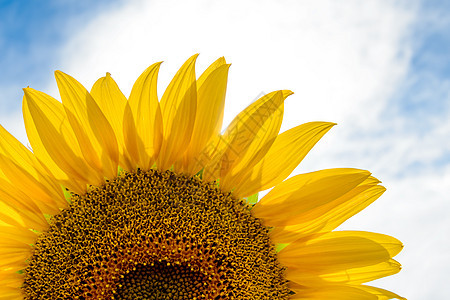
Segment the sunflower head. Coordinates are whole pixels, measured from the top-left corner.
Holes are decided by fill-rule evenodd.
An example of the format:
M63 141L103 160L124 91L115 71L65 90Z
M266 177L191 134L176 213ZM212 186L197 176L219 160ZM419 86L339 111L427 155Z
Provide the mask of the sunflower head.
M368 171L347 168L323 170L287 178L311 149L335 124L327 122L310 122L279 133L286 99L293 92L282 90L264 95L235 117L225 131L221 133L229 64L221 57L196 78L194 55L184 63L159 99L156 88L160 63L152 64L136 81L128 98L124 96L109 73L97 81L89 92L70 75L57 71L56 76L62 102L31 88L24 88L23 115L32 152L0 126L0 299L324 299L405 299L393 293L363 283L397 273L401 266L393 258L403 247L394 237L368 232L334 230L342 223L377 199L385 190ZM258 202L258 191L272 189Z

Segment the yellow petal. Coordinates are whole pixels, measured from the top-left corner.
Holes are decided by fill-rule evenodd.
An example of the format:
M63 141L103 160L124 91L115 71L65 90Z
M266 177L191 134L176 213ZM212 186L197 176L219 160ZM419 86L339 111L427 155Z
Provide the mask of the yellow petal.
M60 186L53 176L50 175L49 170L44 167L33 154L33 153L24 146L0 125L0 154L9 159L2 159L3 164L0 168L13 184L17 185L26 193L32 194L35 200L43 202L56 210L60 207L64 207L68 204L65 199Z
M9 287L0 286L0 300L22 300L23 298L23 296L21 288L19 286L15 288Z
M0 207L4 206L1 211L11 218L6 218L2 220L11 225L15 225L15 221L21 224L23 223L26 227L41 231L48 227L48 223L41 210L31 198L32 197L24 193L3 179L0 178L0 203Z
M242 181L233 192L239 197L246 197L258 192L272 187L283 181L289 175L324 134L330 130L336 124L327 122L312 122L298 126L279 135L263 159L244 176Z
M34 106L36 106L40 103L41 107L45 108L47 107L50 112L61 117L59 124L55 127L61 132L64 130L68 131L68 127L70 126L65 118L62 106L58 101L43 93L26 88L28 89L24 89L25 94L23 98L22 108L24 121L27 135L35 156L39 158L48 168L53 176L59 180L66 179L68 178L68 174L52 159L42 141L30 111L27 98L31 98L35 102ZM63 141L66 144L72 145L77 142L74 136L72 140L70 134L65 134ZM71 143L66 142L71 139ZM74 147L78 147L77 143Z
M5 226L15 226L19 227L26 226L29 228L32 228L23 222L21 215L17 211L10 207L10 205L6 204L4 199L1 199L1 195L0 198L0 225Z
M104 177L113 178L117 176L119 155L117 141L113 130L105 116L95 101L86 89L80 83L70 76L59 71L56 71L55 75L60 93L67 117L76 136L83 155L87 162Z
M351 300L355 299L362 300L377 300L394 299L392 298L401 299L405 299L400 296L388 298L383 298L371 291L360 288L360 286L342 285L329 285L313 288L298 288L293 291L297 293L289 298L292 299L301 299L305 300L322 299L345 300ZM390 293L394 296L396 294Z
M123 155L124 142L123 131L123 119L125 107L127 99L120 90L118 86L109 73L107 73L105 77L98 79L93 86L90 93L96 102L114 131L114 134L117 139L119 155L119 160L121 165L125 165L125 161Z
M33 197L32 202L38 205L43 212L49 214L54 214L59 213L59 207L52 197L52 195L44 184L38 179L34 177L26 170L2 154L0 154L0 168L14 188L19 190ZM61 201L63 198L60 198Z
M81 182L85 185L78 187L82 190L77 190L77 185L68 187L75 192L84 192L86 188L86 184L100 184L102 179L98 172L92 169L83 157L76 137L68 121L64 111L63 105L51 97L43 93L26 87L24 101L24 115L25 123L29 140L37 156L50 167L55 176L62 175L57 179L66 180L70 185L69 174L72 182Z
M266 143L270 143L270 137L277 129L277 125L282 117L278 112L284 100L291 92L289 91L277 91L268 94L257 100L236 116L226 130L223 136L217 137L218 143L213 140L211 145L215 146L218 145L217 149L210 159L207 156L203 157L204 153L199 157L208 163L204 166L203 175L204 180L212 181L218 178L223 179L236 166L245 158L248 162L251 157L253 152L256 161L264 155L264 150L261 151L260 155L257 155L256 150ZM263 133L267 121L268 123L266 128L271 130L267 133ZM205 149L206 153L212 152L208 148ZM249 155L244 155L249 151Z
M183 169L187 172L193 174L199 170L194 170L196 163L197 157L211 139L213 137L218 135L222 126L226 90L227 84L228 72L230 65L224 64L211 71L198 87L198 100L196 117L190 145L186 152L184 160L186 165ZM205 72L209 71L211 67L205 71ZM204 74L199 78L204 78Z
M209 76L210 76L210 74L220 67L226 64L226 61L224 57L220 57L209 66L200 76L197 80L197 88L201 87Z
M401 270L401 264L394 260L393 258L388 261L373 265L360 268L348 269L342 272L327 274L322 275L322 279L334 283L360 284L388 276L393 275L397 273Z
M305 286L320 286L326 284L359 284L377 279L395 274L401 270L401 266L397 261L390 259L388 261L373 265L357 268L348 269L337 272L329 273L305 271L298 269L288 269L286 273L286 279Z
M273 243L289 243L302 237L316 233L328 232L335 229L345 221L365 208L381 196L386 189L382 186L379 186L374 183L369 183L367 180L349 192L335 200L329 203L319 207L309 216L316 216L302 220L296 225L274 228L270 233Z
M37 237L36 233L24 227L6 226L0 226L0 240L5 240L5 239L17 241L21 243L30 244L34 243Z
M19 165L29 169L35 175L37 174L37 170L35 170L35 165L37 162L32 153L8 132L4 127L0 125L0 153L6 156L15 161Z
M17 241L18 240L5 239L0 241L0 252L3 253L8 253L9 249L10 250L13 252L17 250L18 249L29 251L31 250L30 245L30 244L25 243Z
M231 167L229 172L225 176L221 178L221 185L226 190L231 190L235 187L238 186L247 175L248 171L252 169L255 165L261 161L270 149L276 139L280 129L284 112L284 108L283 101L293 92L286 90L277 93L273 99L271 106L265 111L258 110L258 114L263 114L269 116L263 123L263 125L256 133L247 149L241 155L235 164Z
M123 133L125 145L124 152L124 158L125 164L121 167L124 167L129 172L139 167L145 168L141 164L140 160L141 154L139 153L145 153L145 149L144 145L142 141L138 136L135 120L128 100L126 104L124 111L124 116Z
M379 288L371 286L361 285L356 287L359 289L372 294L372 295L376 295L378 300L384 300L393 299L406 300L406 298L400 296L392 292Z
M385 235L376 233L355 231L338 231L320 235L315 238L311 239L306 238L295 241L283 249L278 253L278 257L281 264L285 266L301 270L305 272L309 271L314 272L331 273L343 270L368 266L387 261L400 252L403 247L402 243L395 238Z
M162 116L157 94L157 80L159 68L161 63L155 63L145 70L136 81L132 89L125 112L124 121L124 133L128 156L133 168L139 167L143 169L149 169L155 161L158 155L162 141Z
M27 247L21 247L23 246L5 248L3 247L0 248L0 268L13 267L21 262L25 263L26 259L30 257L31 255L31 246L28 245Z
M265 154L272 144L279 130L283 115L283 101L293 92L289 91L276 91L263 96L240 113L235 118L225 132L224 136L226 143L224 158L222 158L222 166L220 175L223 180L229 173L236 174L244 167L252 168L252 165L246 165L252 161L258 162Z
M172 166L176 161L180 159L186 150L190 142L195 120L197 105L197 93L195 71L195 62L198 55L194 55L186 61L173 78L163 95L161 101L161 106L163 121L163 139L160 154L158 160L158 168L164 170Z
M8 255L1 254L0 261L0 268L12 268L18 271L26 268L27 264L26 265L26 260L30 258L31 254L31 252L29 253L21 253Z
M21 286L23 282L24 276L20 274L13 270L9 270L5 271L6 270L1 270L0 273L0 291L2 291L2 288L8 287L12 288L16 288ZM0 296L4 294L0 292Z
M332 169L319 171L295 176L281 183L275 187L253 207L252 213L255 217L263 219L266 226L282 226L298 224L300 222L319 219L326 211L323 207L349 192L370 176L370 172L361 170L347 168L349 169Z

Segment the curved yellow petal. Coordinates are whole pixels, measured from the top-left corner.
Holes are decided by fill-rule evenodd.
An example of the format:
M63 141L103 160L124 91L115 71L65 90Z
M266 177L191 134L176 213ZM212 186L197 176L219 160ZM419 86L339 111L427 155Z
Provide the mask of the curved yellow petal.
M0 160L0 169L5 176L14 184L20 187L22 191L33 195L33 198L37 201L43 202L52 207L54 212L57 211L58 207L63 207L67 206L67 202L64 197L61 187L49 172L38 160L29 149L24 146L0 125L0 155L3 157Z
M0 270L0 290L1 292L3 288L8 287L13 288L20 287L23 283L24 275L20 274L13 270ZM0 292L0 296L4 294Z
M209 73L206 78L201 81L197 86L197 110L195 122L192 134L191 142L185 154L182 170L188 173L192 174L196 173L195 168L197 157L211 139L213 137L218 135L222 126L223 117L228 74L230 64L222 64L212 71L210 66L200 78L204 78L207 71Z
M403 246L401 242L394 238L386 235L376 233L356 231L337 231L319 235L311 240L307 238L298 240L292 243L283 249L278 253L278 257L281 264L290 268L301 270L305 272L314 272L331 273L343 270L368 266L387 261L396 255L402 250Z
M15 226L20 227L25 226L29 228L33 228L29 226L23 221L22 217L17 211L10 207L10 205L6 204L4 198L3 200L0 195L0 225L5 226Z
M98 105L86 89L77 81L72 77L60 71L56 71L55 75L64 108L70 124L76 136L83 155L86 160L102 177L113 178L117 176L119 155L117 141L113 129Z
M41 160L49 169L52 175L59 180L66 179L68 178L68 174L53 160L43 143L41 139L35 123L31 114L27 99L31 98L35 102L33 106L40 106L45 110L56 116L60 116L59 123L55 128L59 129L60 134L64 129L67 133L69 125L67 119L65 118L62 106L57 100L41 92L28 88L23 90L25 93L23 98L22 107L23 116L28 139L33 150L33 154ZM71 134L62 134L59 140L66 144L73 145L75 149L77 146L75 137L71 138Z
M36 169L37 161L32 152L23 145L2 126L0 124L0 153L6 156L17 163L25 168L29 169L30 173L37 176L38 172Z
M161 101L161 106L163 121L163 139L157 165L161 169L169 169L176 161L180 159L186 150L190 142L195 120L197 105L197 93L195 71L195 63L198 53L186 61L173 78L163 95Z
M125 147L123 133L123 124L124 112L127 101L126 98L120 90L118 86L109 73L107 73L105 77L98 79L93 86L90 93L107 119L113 130L118 143L119 159L120 164L125 165L126 163L123 152Z
M252 213L255 217L263 219L266 226L283 226L292 225L307 221L320 219L323 213L327 212L326 208L328 204L341 197L353 189L360 184L370 176L370 172L357 169L343 168L341 169L329 169L295 176L277 185L253 207Z
M18 223L35 230L42 231L48 227L48 223L40 207L32 200L31 196L27 195L5 180L0 177L0 206L2 212L6 215L6 219L0 218L5 222L11 225L14 225Z
M82 185L74 185L68 187L72 190L83 193L86 189L86 184L99 184L103 181L99 173L93 170L83 157L76 137L71 128L64 111L63 105L51 97L43 93L26 87L24 101L24 116L26 128L29 140L37 156L49 167L55 176L62 176L57 179L66 180L68 184L82 182ZM68 175L71 177L69 181Z
M308 288L293 290L297 293L289 297L289 299L310 300L326 299L341 300L350 300L354 299L363 300L376 300L378 299L371 294L353 287L343 286L331 286L327 287L313 288Z
M298 165L312 148L322 137L326 133L335 125L335 123L323 122L310 122L298 126L278 135L272 146L260 162L246 173L246 175L242 176L243 180L234 190L234 194L239 197L246 197L258 192L272 187L283 181Z
M382 294L373 290L365 290L359 286L343 285L325 285L325 286L310 288L303 287L294 289L295 295L291 295L289 299L315 300L320 299L347 300L351 300L355 299L362 300L381 300L394 299L407 300L395 294L390 292ZM384 298L387 296L389 298Z
M388 261L373 265L360 268L347 269L347 270L340 272L322 275L322 279L334 283L359 284L367 282L381 278L393 275L397 273L401 270L401 264L393 259L388 260Z
M23 298L23 296L21 288L19 286L15 288L7 286L0 286L0 300L22 300Z
M136 168L141 167L140 158L142 155L139 153L145 153L145 149L144 145L142 141L138 136L135 119L128 100L124 110L123 127L123 133L125 145L124 152L124 165L121 166L128 171L132 171Z
M371 286L362 285L358 286L357 287L357 288L366 292L368 292L374 295L376 295L378 300L386 300L393 299L406 300L406 298L400 296L392 292L388 291L387 290Z
M283 103L286 98L292 94L292 91L285 90L277 93L272 103L273 107L264 112L265 111L259 112L270 116L263 124L263 125L257 132L251 143L238 161L225 176L221 178L221 184L225 190L230 190L239 185L250 170L263 159L273 144L277 137L281 126L284 112L284 105ZM276 97L282 98L275 100ZM280 101L281 103L277 105Z
M125 112L124 121L124 132L128 158L132 165L131 168L139 167L145 169L149 169L155 161L158 155L162 141L162 135L163 127L161 109L158 101L157 92L157 84L158 72L161 64L160 62L152 65L145 70L138 78L133 86Z
M21 191L29 195L32 195L32 202L37 204L44 213L51 214L55 214L59 212L59 207L67 207L67 202L63 205L60 201L59 204L55 202L47 187L39 179L34 177L26 170L2 154L0 154L0 168L8 180L12 184L13 188ZM59 200L64 200L61 196Z
M277 125L282 117L282 109L280 109L284 100L291 92L289 91L275 91L264 96L257 100L236 116L226 130L223 136L219 136L212 140L210 145L203 151L197 164L200 167L204 167L203 174L203 179L207 181L212 181L219 178L224 179L228 173L244 159L249 160L254 156L254 161L256 161L264 155L264 149L258 153L257 152L265 144L270 144L269 148L272 142L269 136L276 135L279 129ZM208 150L211 146L215 147L214 151ZM211 154L210 158L204 154ZM266 129L269 132L262 132Z
M0 226L0 241L8 240L11 241L16 241L22 243L28 244L32 244L36 239L37 238L37 234L29 229L24 227L14 226Z
M354 189L335 200L331 202L316 208L309 216L317 216L314 218L307 217L303 220L299 220L298 224L289 226L275 228L270 232L271 240L275 243L289 243L302 237L316 233L328 232L335 229L345 221L365 208L381 196L387 190L382 186L376 185L376 183L370 183L366 180Z
M286 279L305 286L319 286L327 284L360 284L398 273L401 269L401 265L393 259L373 265L357 268L347 269L340 271L331 273L323 272L318 272L304 271L300 269L288 269L286 272Z
M15 247L10 247L8 248L0 247L0 268L14 268L14 267L22 264L25 265L26 263L26 259L30 257L31 255L31 251L32 249L30 245L25 245L19 246Z
M31 252L16 252L18 253L8 254L0 254L0 268L11 268L17 270L17 271L22 270L27 266L26 261L26 260L30 258L31 254Z
M213 72L220 67L226 64L226 61L224 57L220 57L209 66L208 67L199 77L197 80L197 88L201 87L205 82L206 80L210 75Z
M78 177L73 177L69 180L69 174L64 171L52 158L44 145L40 137L34 121L28 106L28 102L24 94L22 107L25 126L28 138L29 141L33 149L34 156L39 159L54 179L60 183L65 182L64 186L77 193L81 193L85 191L86 187L86 183L83 183ZM69 126L68 121L64 120L58 127L61 132ZM59 141L62 143L70 139L65 135L61 135ZM50 103L47 107L52 113L59 110L57 109L53 110ZM77 144L72 146L72 151L76 152ZM46 96L51 99L56 103L62 105L51 97L44 94ZM61 111L62 113L62 106Z

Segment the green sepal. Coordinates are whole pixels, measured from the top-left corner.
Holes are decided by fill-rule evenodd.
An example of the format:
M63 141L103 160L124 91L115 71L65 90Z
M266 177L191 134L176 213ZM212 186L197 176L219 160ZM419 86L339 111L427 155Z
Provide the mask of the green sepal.
M202 169L196 173L195 176L196 176L200 179L204 178L203 177L203 175L204 169Z
M281 251L283 249L289 245L290 244L276 244L275 247L275 249L277 253Z
M246 201L247 204L252 206L258 202L258 195L260 194L256 193L252 195L246 198L245 197Z
M71 202L72 193L66 188L64 186L62 187L64 196L67 202L70 204Z

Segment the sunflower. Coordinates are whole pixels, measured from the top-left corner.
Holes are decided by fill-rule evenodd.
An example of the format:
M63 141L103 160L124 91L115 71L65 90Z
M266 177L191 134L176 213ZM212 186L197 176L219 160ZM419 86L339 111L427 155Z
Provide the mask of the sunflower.
M31 151L0 126L0 299L319 299L405 299L393 293L363 283L397 273L401 265L392 258L402 250L402 243L387 235L357 231L333 231L342 223L377 199L385 190L368 171L346 168L323 170L286 178L334 123L314 122L303 124L279 134L283 113L283 102L293 92L282 90L264 95L240 113L222 134L221 130L229 64L222 57L212 64L196 80L194 55L183 64L159 100L157 96L157 79L160 63L152 64L136 81L127 100L109 74L97 81L89 92L74 78L57 70L56 78L62 102L31 88L24 88L23 114ZM271 190L258 202L258 191Z

